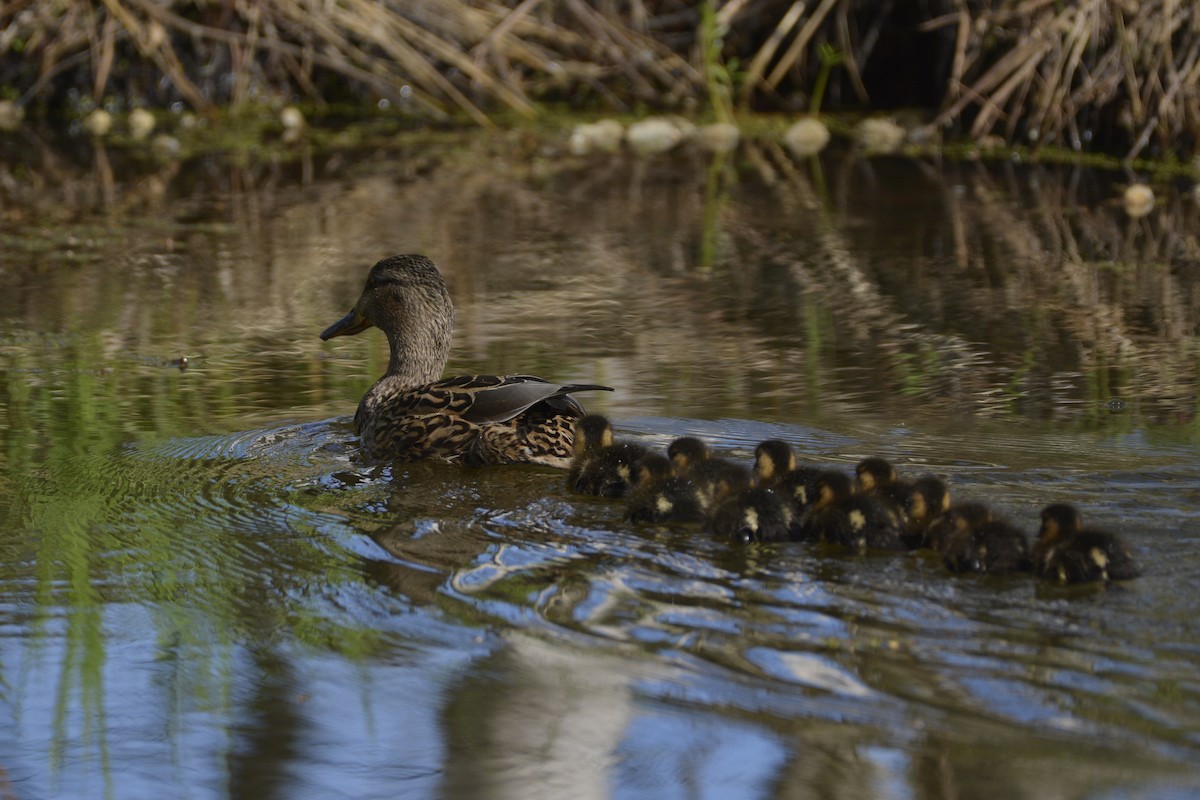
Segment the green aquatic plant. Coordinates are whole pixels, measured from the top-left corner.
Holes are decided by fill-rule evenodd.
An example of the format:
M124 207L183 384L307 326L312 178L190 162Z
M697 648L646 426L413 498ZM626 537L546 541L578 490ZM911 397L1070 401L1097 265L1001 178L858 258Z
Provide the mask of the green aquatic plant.
M844 60L844 54L828 42L823 42L818 48L817 54L820 62L820 68L812 90L809 109L811 114L815 115L819 114L825 93L833 68L841 64Z
M705 83L713 115L719 122L732 123L734 119L733 99L734 77L737 66L736 60L726 61L723 54L725 38L729 32L727 27L718 18L713 0L706 0L701 9L700 40L700 50L702 57Z

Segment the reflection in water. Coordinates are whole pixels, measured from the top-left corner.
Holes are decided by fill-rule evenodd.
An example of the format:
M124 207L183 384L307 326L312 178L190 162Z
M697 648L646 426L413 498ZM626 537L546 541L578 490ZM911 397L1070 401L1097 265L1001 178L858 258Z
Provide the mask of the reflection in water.
M926 164L836 156L797 164L773 146L751 143L725 163L673 159L496 163L494 142L478 140L456 154L425 142L393 157L306 154L300 166L146 165L104 150L71 158L6 143L0 173L40 178L0 181L7 257L0 285L0 703L15 724L0 728L0 765L18 796L150 796L186 784L193 796L536 796L769 797L1183 794L1200 786L1196 527L1200 506L1197 442L1198 208L1178 193L1138 221L1108 203L1115 176L1040 167ZM680 434L700 434L731 457L748 459L760 439L787 438L807 460L846 466L871 453L949 477L956 496L988 501L1028 528L1047 498L1072 500L1127 536L1148 576L1125 586L1058 589L1023 578L953 577L924 556L841 558L793 545L732 548L695 529L630 526L616 503L567 495L558 472L358 464L347 415L387 359L382 336L326 348L315 337L381 255L425 251L445 267L460 315L451 371L523 371L620 387L593 402L632 437L658 447Z

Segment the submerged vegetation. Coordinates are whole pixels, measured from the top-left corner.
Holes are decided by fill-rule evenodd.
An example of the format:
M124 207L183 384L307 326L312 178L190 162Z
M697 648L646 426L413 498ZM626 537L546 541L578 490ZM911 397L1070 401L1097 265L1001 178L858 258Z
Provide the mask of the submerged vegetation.
M422 118L467 117L486 126L498 112L533 117L547 105L565 103L588 111L697 110L710 107L719 119L737 111L864 110L921 109L926 133L966 135L976 140L1106 150L1136 156L1159 153L1191 158L1200 143L1200 5L1165 0L1046 3L1042 0L931 0L922 4L875 3L858 0L773 0L588 2L584 0L447 0L441 3L279 0L245 4L129 1L41 3L16 0L0 3L0 99L49 114L64 108L81 116L91 108L188 107L199 112L215 107L298 101L319 110L380 105Z

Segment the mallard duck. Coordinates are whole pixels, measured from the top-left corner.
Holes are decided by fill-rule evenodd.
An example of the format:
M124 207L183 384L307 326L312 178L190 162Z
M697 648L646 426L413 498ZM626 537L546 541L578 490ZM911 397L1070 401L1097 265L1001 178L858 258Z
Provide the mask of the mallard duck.
M838 471L824 470L814 480L815 497L800 523L800 537L804 540L840 544L859 552L869 549L903 549L901 537L903 527L899 515L892 506L869 494L854 493L854 484L849 477Z
M372 267L359 300L349 313L321 333L322 340L359 333L374 325L389 338L390 358L386 373L374 383L361 400L353 421L369 459L439 460L472 465L534 463L567 469L573 455L573 423L585 413L571 392L612 389L598 384L558 385L530 375L478 375L442 378L452 342L454 309L447 287L435 264L425 256L410 254L387 257Z
M1004 519L991 514L990 518L979 521L975 524L967 523L956 528L945 541L943 549L945 567L955 572L971 572L995 574L1030 571L1031 565L1029 544L1026 534Z
M1137 577L1140 573L1126 545L1114 534L1106 531L1084 528L1080 512L1074 506L1057 502L1044 508L1041 515L1041 525L1033 553L1033 569L1038 575L1064 584L1106 580L1123 580Z
M756 542L783 541L790 538L793 521L791 510L773 489L761 487L752 487L733 494L717 504L711 515L713 532L719 536L743 543Z
M575 452L568 474L568 488L575 492L613 498L624 497L636 481L634 473L635 464L647 454L647 447L633 442L615 441L611 424L607 418L600 415L588 414L575 423Z

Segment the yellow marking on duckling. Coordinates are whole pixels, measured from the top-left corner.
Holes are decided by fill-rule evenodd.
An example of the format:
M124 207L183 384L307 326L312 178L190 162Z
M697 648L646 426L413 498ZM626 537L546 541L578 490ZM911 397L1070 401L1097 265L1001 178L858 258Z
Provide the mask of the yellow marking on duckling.
M927 509L924 495L918 492L913 494L911 501L911 516L922 520L926 515Z
M1098 547L1091 548L1089 555L1096 566L1102 570L1106 570L1109 560L1106 552L1102 549Z
M769 456L764 455L760 457L758 464L758 470L759 476L762 481L768 481L773 479L776 471L773 459Z
M849 522L852 530L858 532L862 530L866 527L867 523L866 517L861 510L855 509L849 515Z
M755 532L759 529L759 514L755 508L746 508L744 515L744 525Z
M668 497L660 495L656 500L655 505L657 511L662 514L669 514L673 508L673 502Z

